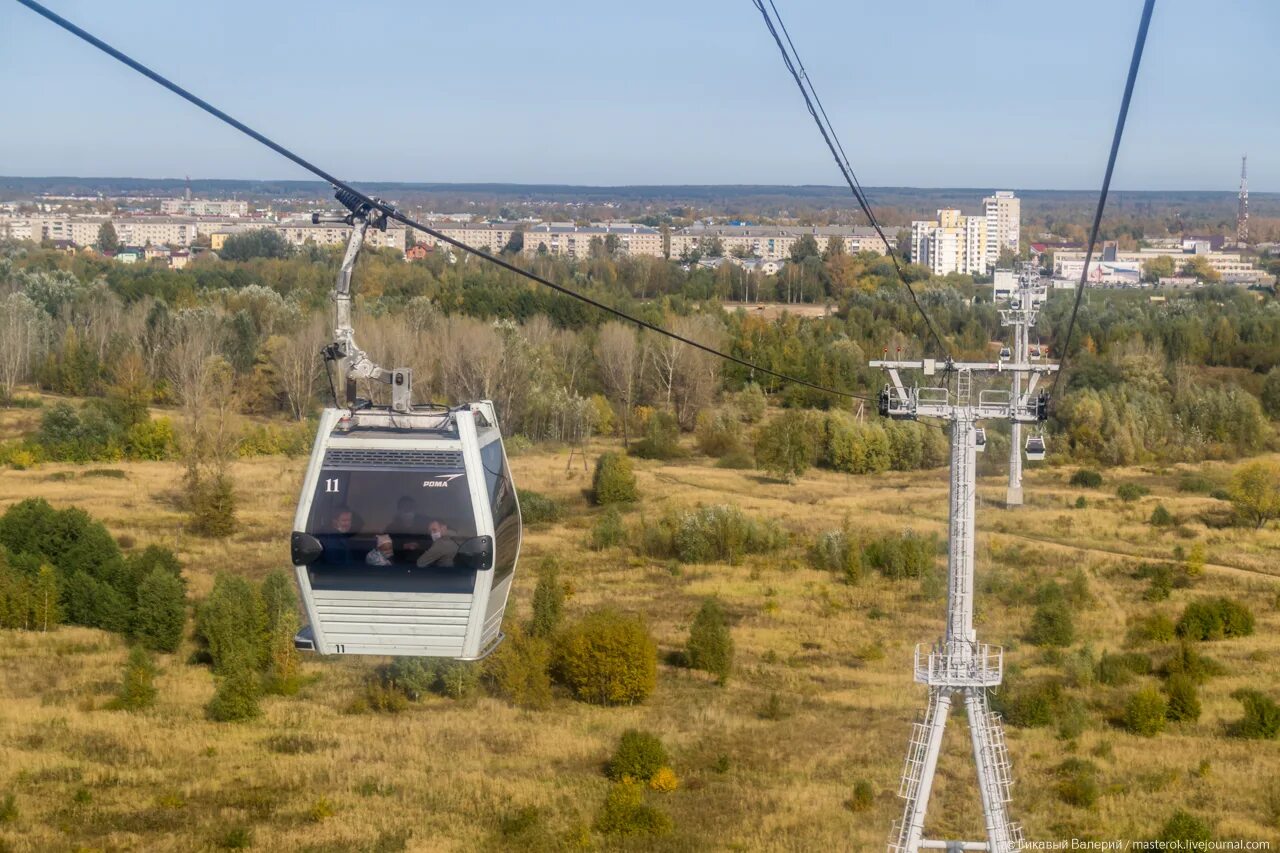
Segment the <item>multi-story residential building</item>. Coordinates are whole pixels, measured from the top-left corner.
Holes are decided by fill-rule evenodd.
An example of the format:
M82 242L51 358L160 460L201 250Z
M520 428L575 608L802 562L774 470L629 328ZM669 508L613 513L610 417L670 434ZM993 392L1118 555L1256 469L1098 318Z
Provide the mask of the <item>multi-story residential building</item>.
M483 249L491 254L497 254L506 248L523 223L509 222L490 222L482 223L460 222L453 219L425 223L444 235L472 247ZM412 234L415 243L433 248L442 242L432 235L415 229Z
M247 201L180 198L181 199L165 199L161 201L160 209L162 213L175 215L225 217L242 217L248 215L248 205Z
M1204 258L1210 267L1221 275L1223 282L1243 284L1265 283L1272 278L1266 271L1256 268L1253 262L1237 252L1212 251L1207 242L1191 242L1180 249L1146 248L1133 251L1121 251L1107 245L1091 259L1088 279L1089 284L1138 284L1146 262L1164 256L1174 260L1175 273L1180 273L1189 260L1196 257ZM1078 281L1084 268L1085 250L1059 250L1054 252L1054 274L1056 278Z
M1012 191L997 191L994 195L983 199L986 224L986 255L985 266L987 270L995 270L1000 253L1006 248L1016 255L1020 249L1020 201Z
M351 228L345 225L324 223L315 224L308 220L288 220L274 227L289 244L300 246L310 243L316 245L345 245L351 233ZM403 253L406 246L407 229L402 226L388 226L385 232L371 227L366 233L365 244L374 247L397 249Z
M874 228L861 226L771 226L695 225L673 232L670 236L669 256L675 260L701 248L705 242L718 239L726 254L747 253L764 260L789 260L794 243L807 236L813 236L820 250L826 250L831 239L842 241L846 252L852 254L864 251L885 255L885 246Z
M632 257L643 256L664 257L662 232L650 227L626 223L595 223L584 226L578 226L571 223L544 223L529 227L525 232L522 253L528 255L545 254L582 258L590 257L591 244L594 239L609 241L610 236L617 239L617 255Z
M959 209L938 210L936 220L913 221L911 226L912 262L927 266L936 276L951 273L984 274L995 269L1001 251L1006 248L1016 253L1020 246L1020 202L1011 191L1000 191L984 200L984 213L980 216L965 216Z

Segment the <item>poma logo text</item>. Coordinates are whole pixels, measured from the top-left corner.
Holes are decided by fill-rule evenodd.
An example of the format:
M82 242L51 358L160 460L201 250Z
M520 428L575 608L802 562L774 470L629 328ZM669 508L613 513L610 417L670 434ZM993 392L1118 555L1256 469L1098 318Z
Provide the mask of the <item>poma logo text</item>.
M424 488L445 488L454 480L464 475L461 474L452 474L448 475L438 475L434 478L426 480L422 484Z

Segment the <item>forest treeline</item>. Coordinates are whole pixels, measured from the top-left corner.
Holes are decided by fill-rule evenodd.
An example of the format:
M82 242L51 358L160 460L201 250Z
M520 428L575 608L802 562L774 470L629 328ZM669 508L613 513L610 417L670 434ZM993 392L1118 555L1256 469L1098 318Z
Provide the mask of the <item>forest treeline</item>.
M24 382L67 396L96 398L90 406L50 406L31 454L48 458L160 458L189 450L205 461L188 464L193 479L249 446L266 453L305 444L305 428L281 434L259 426L249 442L226 421L241 414L276 415L301 423L332 394L319 352L331 335L329 294L338 264L338 252L309 246L289 257L194 263L184 270L128 265L11 243L0 257L0 395L9 400ZM783 382L650 332L639 332L574 299L540 288L481 260L440 254L409 264L393 253L368 250L356 271L358 341L381 364L414 368L417 399L450 402L488 397L497 403L506 432L538 440L576 440L590 433L614 433L630 441L647 427L653 412L668 414L686 433L726 404L726 395L756 385L782 407L856 410L858 401ZM1280 306L1269 292L1212 286L1160 303L1139 292L1092 291L1082 306L1071 354L1072 368L1053 407L1051 451L1106 464L1245 455L1268 447L1280 408ZM713 271L650 258L530 259L537 272L614 306L772 370L870 397L884 381L866 362L883 352L920 357L927 332L884 258L813 245L801 251L787 275L764 277L727 264ZM990 358L1002 337L999 313L985 289L964 275L937 279L910 267L923 303L956 358ZM836 309L825 317L765 319L752 311L725 311L722 302L758 297L764 300L826 302ZM1072 300L1055 293L1042 311L1036 334L1056 359ZM859 428L875 446L853 454L877 459L885 434ZM149 406L172 406L177 424L149 417ZM898 455L939 463L935 453Z

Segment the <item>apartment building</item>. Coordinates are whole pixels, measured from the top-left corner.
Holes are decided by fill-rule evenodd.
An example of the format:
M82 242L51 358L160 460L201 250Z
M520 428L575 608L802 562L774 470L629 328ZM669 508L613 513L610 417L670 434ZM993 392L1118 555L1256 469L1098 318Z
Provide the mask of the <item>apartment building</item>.
M165 199L161 201L160 207L161 213L173 215L223 217L243 217L248 215L248 205L247 201L180 198L181 199Z
M345 245L351 233L351 228L345 225L324 223L315 224L308 220L288 220L273 227L289 243L296 246L302 246L310 243L316 245ZM406 246L407 227L399 226L388 226L385 232L371 227L366 232L365 245L381 248L393 248L403 252Z
M578 226L571 223L542 223L528 228L524 234L523 255L546 254L576 258L590 258L591 244L595 238L606 242L611 236L617 239L616 253L621 256L634 257L643 256L664 258L663 238L661 232L651 227L626 223L595 223L584 226Z
M911 245L912 261L927 267L936 275L945 275L954 272L968 274L984 274L995 269L1001 251L1005 249L1017 253L1020 247L1020 200L1010 191L997 191L994 196L983 199L984 213L978 216L967 216L957 209L938 210L936 220L913 221L911 225Z
M789 260L793 245L805 236L813 236L820 250L825 250L832 239L843 241L846 252L852 255L865 250L885 255L885 246L874 228L861 226L850 227L836 226L771 226L695 225L673 232L670 236L669 256L675 260L700 248L705 240L719 239L725 254L748 253L764 260Z
M1258 269L1251 260L1236 252L1212 251L1207 242L1198 242L1180 250L1161 248L1145 248L1133 251L1120 251L1111 246L1104 247L1103 252L1096 252L1090 263L1088 282L1092 284L1138 284L1146 262L1162 256L1173 258L1176 273L1180 273L1185 264L1195 257L1205 258L1209 266L1220 274L1224 283L1251 284L1269 282L1272 277L1264 270ZM1078 281L1084 268L1085 250L1059 250L1054 253L1054 277Z
M523 223L509 222L481 223L461 222L451 219L439 221L430 221L426 223L444 235L470 246L483 249L492 254L498 254L508 245ZM433 248L442 242L433 235L414 229L412 235L415 243Z

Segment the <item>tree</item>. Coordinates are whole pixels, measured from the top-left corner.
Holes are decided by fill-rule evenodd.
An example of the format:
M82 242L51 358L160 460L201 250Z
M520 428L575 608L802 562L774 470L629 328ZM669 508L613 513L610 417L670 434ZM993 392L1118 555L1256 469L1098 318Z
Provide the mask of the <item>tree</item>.
M300 683L300 655L293 641L300 624L297 610L298 605L292 580L282 570L274 570L264 579L261 589L261 597L265 614L266 648L265 652L266 684L268 691L282 695L291 695L297 691Z
M815 237L811 234L805 234L793 243L790 249L790 258L793 264L798 264L808 258L817 258L821 257L821 251L818 245Z
M598 457L593 477L592 492L592 501L598 505L605 505L617 503L630 503L638 500L638 492L631 460L620 453L606 453Z
M50 564L42 564L37 572L31 597L32 601L32 629L46 632L56 627L63 618L59 601L60 588L56 571Z
M0 348L0 403L12 400L17 384L31 378L33 364L43 354L48 338L49 317L34 300L24 293L14 292L0 300L0 339L5 343Z
M97 246L100 251L105 252L116 252L120 246L120 242L115 228L111 221L107 220L100 226L97 236Z
M1260 394L1260 401L1264 411L1272 419L1280 418L1280 366L1272 368L1266 375Z
M267 612L262 598L244 578L236 575L218 574L210 594L198 609L197 632L207 646L215 673L228 673L241 666L255 672L264 661L264 640L267 634Z
M703 603L693 623L686 647L687 662L690 667L708 672L716 676L722 686L727 680L732 668L734 645L723 608L715 598L707 598Z
M126 663L121 683L116 696L109 705L111 709L133 711L141 710L153 705L157 695L157 690L154 684L155 666L146 650L140 646L135 646L131 651Z
M144 577L138 586L137 601L133 619L132 634L141 645L154 651L173 652L177 650L182 637L186 619L185 585L180 577L162 568L157 567Z
M541 565L537 584L534 592L532 606L533 614L529 632L532 636L546 638L552 637L562 619L565 593L559 574L559 567L554 557L547 557Z
M1168 719L1175 722L1184 721L1193 722L1199 719L1201 712L1201 706L1195 682L1189 675L1174 673L1168 678L1165 688L1168 695L1168 703L1166 713Z
M1149 282L1158 282L1160 278L1173 277L1175 270L1175 266L1172 256L1162 255L1143 262L1142 273L1143 280Z
M617 321L610 321L600 328L595 349L598 367L605 391L622 409L624 449L629 447L629 427L631 411L634 406L636 388L642 362L642 351L635 331L629 326Z
M593 612L567 628L558 637L554 666L559 678L579 701L602 705L626 705L640 703L651 694L656 685L657 667L657 646L646 625L637 617L626 616L608 609Z
M268 341L268 349L278 392L284 397L292 416L299 421L304 420L311 411L314 400L316 384L323 370L320 351L327 341L330 333L326 318L319 314L315 314L305 320L293 334L276 336Z
M1238 516L1260 529L1270 520L1280 516L1280 466L1270 462L1256 461L1242 466L1233 473L1228 491L1231 502Z
M232 235L226 239L219 254L224 260L245 261L255 258L287 258L294 249L283 236L274 230L263 228L258 228L243 234Z
M784 413L757 430L755 445L756 462L762 469L787 482L803 474L816 460L818 451L810 418L803 411L791 410Z
M1221 281L1221 274L1212 267L1207 257L1200 255L1194 255L1183 264L1182 275L1192 276L1206 283L1216 283Z

